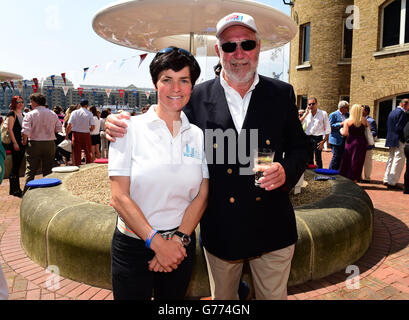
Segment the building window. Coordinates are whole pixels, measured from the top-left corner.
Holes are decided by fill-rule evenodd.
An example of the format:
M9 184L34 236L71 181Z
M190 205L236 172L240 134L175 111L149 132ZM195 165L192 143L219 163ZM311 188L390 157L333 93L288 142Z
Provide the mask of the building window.
M392 99L388 99L379 103L378 114L378 120L377 118L378 126L378 138L382 139L386 138L387 132L387 121L389 113L392 111L393 107L393 101Z
M308 101L308 96L300 95L298 96L297 97L297 104L299 109L304 109L304 111L307 107Z
M385 47L397 45L404 45L405 43L409 43L409 0L393 0L383 7L382 12L382 47Z
M310 61L310 24L305 24L300 27L301 41L301 65Z
M342 55L342 59L345 60L350 60L352 57L352 53L353 33L353 29L347 27L346 19L345 18L343 25L344 26L343 31L343 38Z
M378 128L378 138L386 138L387 132L387 120L390 112L398 106L403 99L408 98L409 98L409 93L405 93L405 94L397 96L391 97L382 101L379 102L378 114L377 118Z
M350 100L350 96L348 95L341 95L340 97L340 101L347 101L349 104Z

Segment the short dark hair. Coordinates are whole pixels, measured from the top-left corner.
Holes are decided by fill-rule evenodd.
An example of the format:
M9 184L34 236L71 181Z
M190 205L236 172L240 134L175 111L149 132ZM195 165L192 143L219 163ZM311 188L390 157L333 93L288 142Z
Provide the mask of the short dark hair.
M46 104L46 98L43 94L39 93L34 93L30 95L30 100L34 101L35 102L39 105L41 106L45 106Z
M107 110L102 110L101 115L100 117L103 118L107 118L108 114L109 115Z
M89 109L89 111L94 115L92 116L97 116L97 110L95 106L91 106Z
M61 106L55 106L53 109L53 111L57 114L61 113L63 110Z
M89 103L87 99L81 99L80 104L82 107L87 106Z
M166 70L170 69L177 72L188 66L190 71L190 79L193 87L200 75L201 70L199 65L194 56L185 50L173 46L162 50L158 52L152 61L150 65L150 73L154 84L157 89L157 84L160 73Z
M362 105L363 109L364 107L365 113L366 111L369 115L370 113L370 107L367 105Z

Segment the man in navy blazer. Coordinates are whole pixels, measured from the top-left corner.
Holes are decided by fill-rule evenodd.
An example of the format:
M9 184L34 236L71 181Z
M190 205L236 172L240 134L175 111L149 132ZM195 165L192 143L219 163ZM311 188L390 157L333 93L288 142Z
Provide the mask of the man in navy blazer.
M244 260L250 263L256 299L287 299L287 286L297 235L295 214L288 193L295 186L305 169L308 156L308 141L299 121L293 88L289 84L259 75L257 69L261 43L254 20L251 16L240 13L233 13L221 19L217 26L216 36L218 40L215 48L222 65L222 71L219 77L195 86L188 105L183 109L190 121L200 127L205 133L207 158L210 176L208 206L200 223L201 235L208 267L212 299L236 299ZM255 186L252 159L253 150L263 148L275 151L274 163L264 171L260 187ZM122 136L124 129L117 130L114 125L122 126L119 121L112 117L107 120L107 135Z
M349 104L347 101L344 100L339 102L337 111L331 113L329 117L329 121L331 126L331 132L329 136L329 143L331 147L333 156L330 163L329 168L330 169L338 170L339 169L343 154L345 145L345 138L341 135L340 131L346 118L348 118Z
M222 18L218 23L216 35L218 42L215 48L222 65L222 72L219 78L197 85L193 91L190 101L184 111L191 122L202 128L205 132L210 179L208 206L200 224L202 239L208 266L212 299L237 299L237 290L243 266L243 259L249 259L256 299L286 299L287 293L286 288L297 235L294 211L289 199L288 193L296 184L304 171L308 156L308 142L298 117L292 85L258 75L256 70L260 51L260 42L253 18L245 14L235 13ZM273 166L266 170L260 188L254 185L254 176L251 171L251 154L255 146L275 150L275 157ZM222 155L222 161L218 160L218 155Z
M400 102L399 106L389 113L387 124L387 134L385 146L389 148L389 154L384 177L383 182L389 189L400 189L397 185L405 164L405 158L404 151L405 143L403 135L403 130L408 120L407 119L405 112L409 110L409 99L405 98Z

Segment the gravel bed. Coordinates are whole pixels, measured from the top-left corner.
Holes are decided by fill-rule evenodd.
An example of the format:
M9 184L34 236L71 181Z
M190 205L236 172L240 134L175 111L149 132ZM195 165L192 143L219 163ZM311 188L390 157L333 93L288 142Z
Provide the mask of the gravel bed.
M107 165L100 165L100 166L78 172L72 175L66 182L66 188L71 191L74 195L86 200L105 205L109 205L111 196L110 185L107 169ZM295 195L291 192L290 199L294 207L318 201L330 193L330 181L314 181L314 174L310 171L306 171L304 175L304 184L300 194ZM373 160L375 161L386 162L388 158L388 151L380 150L373 150Z
M100 166L77 172L65 181L66 188L72 192L72 194L86 200L105 205L109 205L111 196L110 185L107 169L107 165L100 165ZM307 170L304 175L304 186L300 194L295 195L291 192L290 197L293 206L295 207L317 201L329 194L331 185L329 181L313 181L314 174Z

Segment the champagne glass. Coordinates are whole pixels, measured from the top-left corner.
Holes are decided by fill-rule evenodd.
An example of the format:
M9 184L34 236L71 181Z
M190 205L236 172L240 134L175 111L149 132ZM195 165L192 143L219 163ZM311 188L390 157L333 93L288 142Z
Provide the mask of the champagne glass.
M260 183L259 179L263 177L264 173L264 171L270 167L273 163L275 152L270 149L258 149L254 151L254 160L255 182L255 186L259 187L261 183Z

